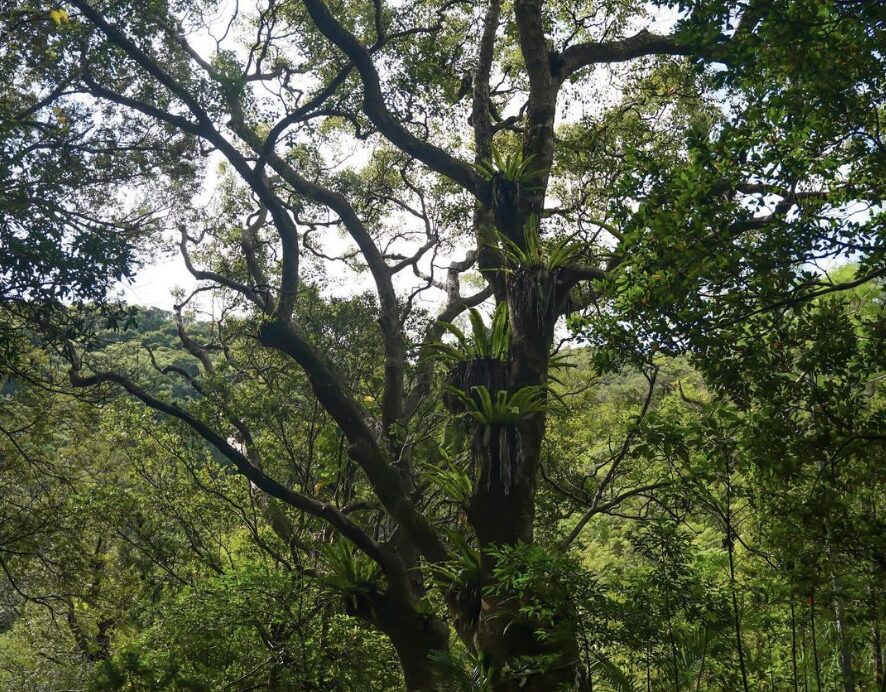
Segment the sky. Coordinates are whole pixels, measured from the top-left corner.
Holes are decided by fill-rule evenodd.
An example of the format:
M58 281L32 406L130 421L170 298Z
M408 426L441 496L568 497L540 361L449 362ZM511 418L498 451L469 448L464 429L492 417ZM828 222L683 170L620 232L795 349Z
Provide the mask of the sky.
M199 285L186 268L175 244L171 242L170 252L142 258L142 268L131 283L121 283L117 288L127 302L135 304L171 310L175 302L172 293L175 289L182 289L189 293ZM357 275L334 262L330 267L332 285L329 291L334 294L344 294L371 288L369 276ZM240 13L255 7L254 0L237 4L237 0L227 0L220 4L215 16L207 19L212 34L219 35L224 33L233 8L238 5ZM653 32L667 33L673 26L677 14L673 11L659 9L653 15L645 19L635 29L645 28ZM189 41L203 57L210 58L216 49L216 42L209 32L189 35ZM616 97L618 88L608 83L604 71L599 71L600 82L596 85L602 95L608 90ZM558 114L559 122L571 121L585 114L570 108ZM331 246L325 249L331 254L342 249L345 243L335 234L330 234ZM406 270L398 281L405 288L416 285L416 278ZM437 257L437 266L446 265L450 259L462 259L466 248L451 257ZM207 297L201 304L202 309L212 312L211 297ZM423 299L430 303L439 302L440 294L434 297L428 295ZM213 187L214 178L211 172L207 180L207 191ZM234 31L223 46L233 48ZM209 166L208 170L214 170L215 166Z
M186 268L180 255L176 253L174 257L150 260L146 257L147 263L137 274L134 282L130 284L123 282L118 286L127 303L172 310L174 300L171 293L174 288L181 288L189 292L195 288L197 283Z

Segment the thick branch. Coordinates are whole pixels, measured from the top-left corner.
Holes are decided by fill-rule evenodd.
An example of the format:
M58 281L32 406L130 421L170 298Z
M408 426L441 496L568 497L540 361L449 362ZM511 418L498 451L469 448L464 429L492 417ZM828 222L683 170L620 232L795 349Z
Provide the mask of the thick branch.
M680 43L672 36L665 36L654 34L645 29L634 35L617 41L601 42L590 42L573 45L565 49L559 58L563 63L556 74L561 83L578 70L593 64L623 62L649 55L690 55L694 52L689 46Z
M475 158L477 163L492 161L492 137L493 133L491 117L490 86L490 77L494 56L495 40L500 20L501 0L491 0L484 19L483 30L480 42L477 68L473 79L472 122L474 130Z
M297 192L335 212L356 243L371 272L379 298L380 312L379 321L385 348L385 381L383 399L382 422L386 429L399 419L402 410L403 378L405 363L399 317L399 309L391 277L391 271L371 235L346 197L339 192L327 188L303 177L290 165L274 152L266 152L267 164ZM244 123L238 123L235 128L238 134L257 151L263 151L263 141ZM278 312L280 318L289 317Z
M268 322L259 330L262 343L292 357L306 373L316 397L342 429L350 443L349 453L364 471L375 493L387 511L430 561L439 562L448 558L445 547L426 519L417 510L404 491L399 474L388 462L368 424L362 408L347 394L330 367L305 338L297 326L290 322Z
M529 80L529 88L523 144L523 159L531 162L531 177L519 202L521 219L519 225L521 230L524 221L532 215L541 218L543 211L545 194L554 151L554 124L556 112L556 92L557 86L552 77L543 20L543 0L515 0L514 9L520 47ZM499 228L504 232L510 229Z
M398 148L414 157L435 171L450 178L479 198L486 197L486 182L470 166L430 143L420 139L408 131L393 115L386 106L379 75L368 49L335 18L322 0L302 0L311 18L319 30L350 59L359 73L364 87L364 112L379 131Z
M235 467L237 471L261 490L295 508L322 519L383 567L397 569L390 556L361 528L330 504L316 500L284 486L255 467L245 455L229 444L225 438L203 422L177 406L156 398L125 377L115 373L101 373L88 376L81 375L75 357L74 364L70 372L70 378L73 385L80 388L91 387L106 383L117 385L152 409L182 421L225 456Z

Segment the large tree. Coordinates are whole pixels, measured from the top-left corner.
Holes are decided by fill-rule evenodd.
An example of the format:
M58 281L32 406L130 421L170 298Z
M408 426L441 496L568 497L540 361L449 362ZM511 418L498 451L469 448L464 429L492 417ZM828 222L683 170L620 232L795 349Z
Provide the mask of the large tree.
M4 95L4 244L44 241L54 250L45 273L62 285L73 260L104 278L124 272L132 238L170 230L201 292L214 287L223 305L214 343L200 344L179 322L179 341L198 369L150 362L166 375L185 379L194 393L186 402L162 394L146 378L78 345L69 330L49 335L69 363L71 384L78 389L118 389L187 426L266 495L262 512L280 536L289 533L294 511L311 517L374 564L372 581L348 592L348 609L391 639L410 689L435 689L445 682L451 629L488 672L495 690L585 688L575 613L542 582L511 579L509 567L532 543L558 326L565 316L593 343L603 368L630 362L646 369L652 398L655 352L690 352L712 371L725 339L754 339L755 314L778 314L822 294L851 288L883 275L884 95L886 12L882 3L826 1L554 2L260 2L252 7L206 2L69 2L53 10L22 0L2 11L2 66L15 79ZM335 422L360 473L365 496L324 492L324 484L282 480L273 416L240 397L244 380L273 387L294 371L306 379L316 404ZM324 282L354 276L373 287L372 325L349 339L314 322L312 294ZM619 467L634 438L629 430L588 499L585 518L654 487L626 487ZM497 305L491 330L473 313L471 335L446 325L486 301ZM860 261L858 279L830 281L828 263L851 255ZM33 298L20 262L3 266L9 293ZM352 356L379 351L377 372ZM443 582L444 608L436 607L431 584ZM73 272L86 289L93 286L76 264ZM32 199L32 214L23 212L20 198ZM568 546L587 519L561 541Z

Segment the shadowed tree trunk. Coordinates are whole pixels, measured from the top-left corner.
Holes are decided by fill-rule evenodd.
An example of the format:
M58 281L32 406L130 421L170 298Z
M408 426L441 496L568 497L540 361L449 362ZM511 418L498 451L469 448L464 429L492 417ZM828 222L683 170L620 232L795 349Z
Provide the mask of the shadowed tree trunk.
M815 614L815 601L813 592L809 599L810 627L812 651L813 655L814 669L816 684L816 691L822 692L822 686L821 671L817 640Z
M791 657L792 679L792 684L795 692L799 690L797 659L797 627L793 593L791 593L790 602L791 632Z

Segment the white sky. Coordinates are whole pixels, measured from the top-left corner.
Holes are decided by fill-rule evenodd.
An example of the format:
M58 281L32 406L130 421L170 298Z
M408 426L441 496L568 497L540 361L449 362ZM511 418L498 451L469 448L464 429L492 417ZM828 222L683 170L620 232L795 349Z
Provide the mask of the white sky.
M199 285L187 270L178 251L153 257L142 257L143 266L131 284L122 284L118 287L126 302L171 310L175 300L172 296L173 289L184 289L188 294ZM357 275L336 262L330 265L331 293L342 295L373 288L368 274ZM659 8L633 30L645 28L657 33L665 33L671 30L677 17L677 12ZM207 18L214 34L223 34L237 0L228 0L221 4L215 17ZM215 40L207 34L189 36L189 41L205 58L211 58L216 46ZM603 69L594 76L594 89L602 95L608 92L617 97L618 87L607 82L609 78ZM328 233L329 247L323 248L329 255L341 252L351 241L341 241L336 232ZM566 109L562 108L558 116L560 122L575 120L585 115L586 105ZM405 290L415 286L418 280L408 269L397 277L397 287ZM433 304L439 301L440 293L428 290L419 301ZM451 258L438 256L436 262L437 267L445 265L452 259L463 259L466 247ZM226 48L235 48L236 32L232 31L225 43ZM247 6L255 7L253 2L239 3L241 14ZM204 299L200 305L205 310L211 311L211 305ZM210 172L206 187L212 187L214 178ZM426 262L423 270L427 271L429 267ZM173 242L169 247L178 249ZM208 170L214 170L215 166L208 166Z
M134 282L130 284L121 283L119 288L128 303L171 310L174 302L170 291L179 286L189 292L197 287L197 283L187 270L180 255L176 254L173 258L150 262L137 274Z

